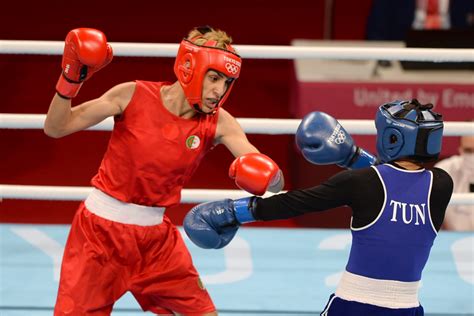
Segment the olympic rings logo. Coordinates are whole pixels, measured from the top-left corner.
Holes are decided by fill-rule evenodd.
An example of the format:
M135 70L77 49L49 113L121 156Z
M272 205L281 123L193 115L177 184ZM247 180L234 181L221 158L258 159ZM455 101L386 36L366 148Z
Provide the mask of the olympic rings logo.
M343 131L339 131L339 132L335 138L334 142L339 145L340 144L344 143L346 139L346 135Z
M239 67L235 65L230 63L226 63L225 66L225 67L228 72L229 73L234 75L239 71Z

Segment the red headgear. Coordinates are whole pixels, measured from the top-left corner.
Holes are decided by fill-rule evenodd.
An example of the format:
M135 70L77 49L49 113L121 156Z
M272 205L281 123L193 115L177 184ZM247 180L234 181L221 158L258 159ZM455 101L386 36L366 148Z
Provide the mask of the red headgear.
M217 42L212 40L207 41L204 45L200 46L186 39L183 39L179 48L174 67L174 71L189 103L196 111L202 112L202 90L204 77L208 70L215 70L234 80L231 81L225 93L218 102L216 109L223 104L227 98L235 80L239 77L242 61L240 56L234 52L232 46L228 45L223 49L215 47Z

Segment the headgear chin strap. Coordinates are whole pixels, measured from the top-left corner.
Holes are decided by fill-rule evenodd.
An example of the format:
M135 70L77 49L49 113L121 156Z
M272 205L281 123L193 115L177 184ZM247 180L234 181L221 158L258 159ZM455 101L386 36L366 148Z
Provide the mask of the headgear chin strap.
M234 52L233 46L227 45L226 49L215 47L216 41L210 40L201 46L195 44L187 39L183 39L179 48L174 67L174 71L177 78L184 91L187 100L192 108L202 113L202 91L204 78L208 70L214 70L219 72L232 79L229 84L226 91L217 104L216 109L224 103L228 96L233 86L235 80L239 77L242 61L240 56Z
M415 99L408 101L396 101L380 106L376 116L375 122L377 131L377 149L379 158L382 162L386 162L401 158L407 158L422 162L432 161L437 159L441 150L443 129L443 123L442 116L435 112L431 111L433 104L428 104L422 105Z

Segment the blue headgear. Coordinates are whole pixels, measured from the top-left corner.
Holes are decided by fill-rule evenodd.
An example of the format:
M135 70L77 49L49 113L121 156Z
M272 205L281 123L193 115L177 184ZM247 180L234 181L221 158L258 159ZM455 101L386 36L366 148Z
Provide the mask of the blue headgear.
M408 101L395 101L380 106L376 116L375 122L377 131L377 148L379 159L383 162L391 161L402 157L412 159L423 162L436 160L441 150L443 129L443 121L441 115L432 111L433 104L428 104L422 105L415 99Z

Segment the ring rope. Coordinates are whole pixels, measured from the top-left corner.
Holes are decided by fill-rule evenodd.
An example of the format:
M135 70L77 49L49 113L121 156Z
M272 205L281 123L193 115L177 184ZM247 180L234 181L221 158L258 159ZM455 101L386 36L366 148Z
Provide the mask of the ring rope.
M234 45L241 56L245 58L268 59L319 59L368 60L372 59L385 60L400 60L446 62L467 62L474 61L474 49L416 48L372 47L307 47L278 45ZM175 57L178 50L178 44L152 43L141 43L111 42L115 56L148 57ZM26 54L49 55L63 55L64 41L40 41L18 40L0 40L0 54Z
M237 118L237 120L247 134L268 134L272 135L295 134L297 128L301 121L300 119L269 119L247 118ZM6 114L0 113L0 129L43 129L44 121L47 115L41 114ZM352 135L375 135L376 131L373 120L339 120L340 124ZM443 136L449 136L474 135L474 122L445 122ZM87 129L93 131L111 131L114 123L113 118L109 117L100 123Z
M31 199L36 200L48 200L71 201L81 201L86 199L88 195L92 190L92 187L76 186L46 186L24 185L0 185L0 199L16 199L27 200ZM200 203L218 199L224 199L228 198L235 199L245 197L251 194L241 190L195 189L183 189L181 203ZM263 196L266 197L273 195L273 193L268 193Z
M85 200L88 195L91 191L93 187L69 186L45 186L23 185L0 185L0 199L43 200L78 201ZM181 203L199 203L230 198L235 199L245 197L251 194L241 190L194 189L183 189ZM450 201L450 205L474 205L474 193L454 193ZM268 197L274 195L273 193L266 193L263 197ZM284 193L285 191L280 192Z

